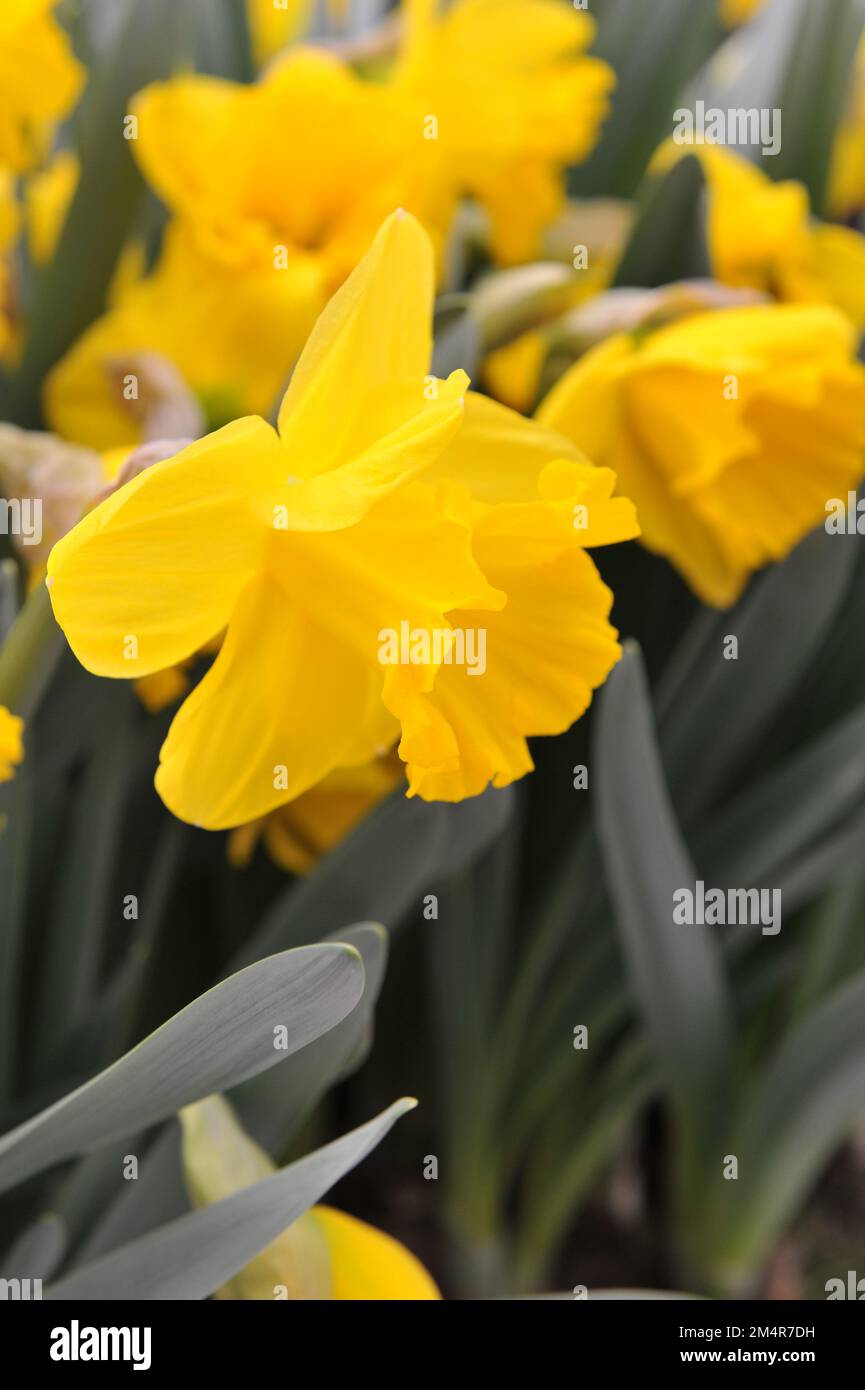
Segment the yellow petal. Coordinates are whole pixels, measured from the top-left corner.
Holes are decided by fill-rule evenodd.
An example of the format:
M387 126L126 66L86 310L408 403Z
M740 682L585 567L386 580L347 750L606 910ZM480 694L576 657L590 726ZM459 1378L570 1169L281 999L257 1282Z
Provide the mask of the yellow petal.
M309 260L294 259L285 270L268 269L237 272L204 260L185 229L176 225L169 230L158 265L150 276L125 288L112 308L86 330L47 378L44 396L46 414L53 428L63 436L101 450L142 442L140 419L123 397L124 362L142 352L154 352L173 365L198 397L214 427L243 414L270 414L326 295L319 271Z
M4 706L0 706L0 782L9 781L14 775L14 768L23 761L24 754L23 741L24 724L22 719L14 715Z
M64 114L74 102L83 82L83 70L75 58L67 37L52 15L56 0L5 0L0 9L0 164L8 164L19 171L34 163L45 140L48 123Z
M380 701L382 674L372 659L366 661L304 613L277 582L263 574L249 583L235 610L223 645L213 665L177 713L161 752L155 786L168 807L180 819L211 829L223 829L256 819L320 781L332 768L366 761L394 739L395 725Z
M312 1215L328 1244L333 1272L333 1299L364 1301L371 1300L438 1300L441 1296L433 1280L419 1260L404 1246L387 1234L341 1211L322 1205L313 1208Z
M370 249L320 317L299 360L279 413L279 432L299 476L322 472L351 457L356 436L366 430L363 413L374 390L396 380L415 378L420 384L429 369L434 278L432 245L417 221L408 214L394 213L381 227Z
M865 470L865 370L855 359L855 332L848 318L825 305L768 305L696 315L650 335L639 345L623 336L589 352L560 382L540 411L545 423L561 428L617 474L620 485L637 506L645 545L670 559L704 602L725 608L736 600L752 571L787 554L825 515L825 501L854 487ZM683 398L694 408L681 410Z
M426 481L440 478L451 479L468 488L475 499L489 504L537 499L540 475L551 461L567 458L580 459L579 452L566 435L535 421L527 420L516 412L478 393L470 392L466 395L464 423L424 475Z
M182 1130L182 1155L185 1181L193 1203L200 1208L215 1203L271 1175L277 1168L267 1154L245 1133L229 1103L222 1096L214 1095L183 1108L179 1113ZM218 1291L217 1298L233 1300L272 1300L277 1297L309 1300L333 1298L331 1259L325 1236L310 1211L291 1224Z
M335 531L355 524L377 503L430 467L459 433L462 422L467 379L463 372L456 372L445 382L435 382L436 398L427 400L423 383L397 383L387 391L373 392L358 420L356 438L357 453L350 461L307 479L290 478L265 501L269 519L280 515L282 528L289 531ZM387 432L367 443L367 435L379 427ZM400 411L390 412L395 403L401 406Z
M386 214L406 201L416 182L418 120L402 96L383 84L363 81L333 55L316 49L293 49L252 86L193 75L150 86L137 96L132 107L140 122L134 150L150 183L174 211L182 216L205 254L235 267L269 267L280 247L290 259L303 254L316 260L331 289L337 286L359 258ZM302 132L302 138L286 138L286 132Z
M145 675L176 664L213 638L227 623L245 583L260 563L269 534L254 518L251 503L257 489L266 490L282 460L275 432L261 420L248 417L189 446L180 453L146 470L101 503L55 546L48 560L48 579L55 616L80 662L96 674L127 678Z
M484 514L476 524L475 550L485 575L508 596L500 612L462 611L449 614L453 626L485 634L485 669L472 673L467 665L441 665L429 690L416 683L387 681L386 696L404 728L399 752L408 765L410 792L426 799L454 801L481 793L487 785L505 786L533 769L526 738L563 732L582 714L621 652L608 619L612 597L564 516L555 507L531 504L494 508ZM634 532L632 508L623 514L621 539ZM613 481L608 474L604 485L609 492Z

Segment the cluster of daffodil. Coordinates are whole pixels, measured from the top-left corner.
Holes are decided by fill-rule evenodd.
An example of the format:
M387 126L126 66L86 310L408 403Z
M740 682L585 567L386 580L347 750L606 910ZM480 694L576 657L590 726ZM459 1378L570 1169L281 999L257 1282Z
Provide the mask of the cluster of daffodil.
M615 249L590 278L571 277L571 312L602 323L529 421L469 390L465 375L431 376L430 316L463 200L484 211L488 255L505 266L536 258L557 224L569 225L563 171L591 153L610 103L614 73L588 52L594 23L556 0L408 0L376 51L374 75L300 41L310 7L249 4L254 50L265 66L253 85L188 74L145 88L132 102L132 154L171 215L157 264L147 272L135 246L127 247L107 312L86 330L45 382L46 419L76 456L76 506L116 473L130 448L157 435L193 439L136 468L55 547L48 569L54 612L84 665L102 675L139 678L142 698L153 708L189 692L195 654L219 649L214 664L181 706L163 750L156 786L177 816L208 828L241 827L231 854L243 863L271 811L283 816L264 836L297 869L328 843L309 797L325 796L336 834L406 771L409 794L456 801L529 772L528 737L567 729L619 655L605 591L586 548L636 537L669 559L708 604L732 604L755 569L784 556L819 519L825 498L855 485L863 470L865 377L854 348L865 319L865 239L849 228L816 222L800 184L774 182L738 154L695 145L708 185L707 231L714 281L747 299L669 309L604 327L605 290L615 272ZM23 94L0 145L9 170L32 167L23 198L33 258L48 258L78 173L69 150L46 160L47 129L73 98L82 78L47 5L15 0L4 21L47 74ZM407 618L414 630L484 627L490 643L490 671L480 683L449 662L382 669L375 634ZM540 391L547 338L536 330L489 358L484 379L494 394L526 404ZM691 150L669 143L652 164L656 178ZM723 5L729 24L751 19L759 5ZM19 209L9 203L0 233L14 237ZM280 400L278 432L263 422Z
M590 156L611 108L616 75L591 52L594 21L560 0L406 0L375 43L355 52L303 42L312 6L249 0L248 19L259 75L250 85L190 72L144 87L129 107L129 150L168 218L155 264L134 237L122 253L106 307L50 371L42 396L49 436L3 428L0 481L9 496L38 492L46 507L48 543L28 557L38 579L45 563L53 613L81 664L99 676L135 680L149 709L182 700L162 749L155 786L178 819L212 830L231 829L230 861L244 866L260 838L283 868L302 874L395 786L429 801L458 801L523 778L533 767L528 739L564 733L585 711L620 655L611 602L589 550L636 539L667 559L705 604L731 606L756 570L785 556L865 474L865 372L856 351L865 323L865 238L849 227L818 221L802 184L774 181L741 156L720 147L661 145L648 173L659 181L683 157L701 162L712 281L629 295L610 289L633 210L610 208L592 267L552 276L555 310L490 344L479 394L463 370L434 374L432 322L437 289L451 285L457 249L505 272L555 258L580 216L566 196L566 171ZM69 141L55 138L85 79L47 0L4 0L0 24L0 358L13 369L28 331L18 284L21 237L34 266L49 263L81 172ZM353 1296L352 1258L386 1270L415 1297L436 1296L423 1270L347 1218L319 1207L236 1281L235 1297L303 1265L306 1295ZM216 1101L183 1115L195 1199L210 1202L262 1175L267 1164ZM843 218L865 205L861 79L836 147L830 205ZM431 638L483 629L488 665L481 680ZM379 635L403 625L431 640L421 660L383 665ZM0 706L0 781L22 758L22 720ZM720 17L732 28L756 17L760 0L721 0ZM569 365L549 370L564 342Z

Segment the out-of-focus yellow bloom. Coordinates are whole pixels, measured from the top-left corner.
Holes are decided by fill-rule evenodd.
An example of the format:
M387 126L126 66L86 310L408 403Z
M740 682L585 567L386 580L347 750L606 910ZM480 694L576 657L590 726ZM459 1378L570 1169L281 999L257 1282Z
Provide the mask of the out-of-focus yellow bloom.
M543 422L570 435L593 458L615 470L625 491L636 502L646 546L669 558L703 601L722 608L735 602L752 571L787 554L825 515L825 500L855 486L865 470L865 369L855 359L855 336L847 319L829 307L767 305L700 314L640 339L620 334L588 353L557 384L538 413Z
M610 499L615 477L589 465L567 441L481 397L466 396L467 378L459 371L442 383L429 375L434 270L432 245L414 218L396 213L384 224L369 252L323 313L295 369L275 431L260 418L242 419L139 475L94 509L51 553L48 575L55 614L83 665L102 675L127 678L174 666L227 627L219 657L176 715L162 752L156 788L178 817L216 830L245 823L304 793L335 769L364 764L393 744L400 731L411 791L433 799L458 799L513 780L532 768L525 737L562 731L582 713L621 651L607 619L612 598L583 547L622 540L638 531L630 502ZM489 670L449 664L454 629L488 635ZM383 651L383 638L404 626L422 641L408 659ZM575 505L585 507L585 525L575 529Z
M247 867L259 840L263 841L269 855L277 865L288 872L300 875L310 871L321 856L340 843L368 813L404 780L404 769L394 752L362 766L335 770L319 784L292 802L273 811L268 816L232 831L228 849L229 860L235 868Z
M15 180L10 171L0 169L0 256L5 256L13 245L18 235L20 227L20 212L15 191Z
M187 673L187 666L192 663L180 663L176 666L140 678L135 683L136 692L143 705L151 713L157 713L171 705L176 703L187 694L191 686L191 680Z
M313 268L296 262L283 271L266 267L236 272L201 257L183 227L170 227L158 266L148 278L118 291L116 305L90 326L46 379L44 407L52 428L65 437L101 450L141 443L142 433L138 375L129 359L152 352L172 365L197 397L210 424L220 424L246 412L268 413L276 401L320 307L322 285Z
M831 215L842 220L851 218L865 207L865 32L863 32L856 53L851 75L850 90L845 113L836 133L830 168L827 201Z
M440 1295L434 1281L414 1255L392 1237L343 1212L324 1206L316 1206L299 1218L216 1293L216 1298L238 1300L438 1300ZM212 1096L181 1110L183 1164L187 1185L195 1206L211 1205L277 1172L272 1160L244 1131L229 1104L220 1096Z
M64 115L76 99L83 80L83 71L73 54L67 38L52 15L57 0L3 0L0 13L0 163L21 171L32 165L43 150L51 122Z
M312 7L313 0L279 0L278 4L273 0L247 0L247 11L253 59L257 67L262 67L305 30Z
M722 17L725 23L732 27L745 23L754 17L765 4L767 0L720 0Z
M445 210L461 195L470 194L485 207L490 217L492 250L505 264L531 259L537 252L541 232L564 208L563 168L586 158L597 142L600 125L607 112L615 75L605 62L585 55L595 33L594 20L554 0L457 0L440 13L435 0L405 0L406 35L395 73L396 84L418 100L422 129L418 131L417 158L427 163L438 186L437 201Z
M150 183L168 205L184 219L201 252L228 267L263 272L285 264L285 274L317 282L322 302L356 264L386 214L397 205L415 210L419 140L405 102L394 91L358 79L347 66L323 52L303 49L290 52L253 86L198 76L182 77L146 88L131 104L140 121L135 152Z
M483 366L484 385L491 395L512 409L525 413L531 413L537 398L541 375L547 354L547 338L542 330L533 330L520 336L512 342L488 355Z
M847 228L812 220L807 189L797 181L774 182L749 160L722 147L703 145L681 146L668 142L659 153L654 166L659 171L690 152L699 158L708 182L708 238L713 274L726 285L763 290L784 303L829 303L845 312L857 328L865 328L865 237Z
M23 741L23 720L11 714L5 706L0 706L0 782L10 781L14 774L14 768L23 761L24 754Z
M15 181L10 171L0 168L0 361L7 360L11 357L15 339L15 313L13 299L13 285L8 262L9 253L17 238L20 226L20 212L15 192Z
M38 266L48 262L53 254L72 198L78 183L80 168L78 157L70 150L64 150L57 153L46 168L31 175L27 180L24 197L26 213L28 245L32 259Z

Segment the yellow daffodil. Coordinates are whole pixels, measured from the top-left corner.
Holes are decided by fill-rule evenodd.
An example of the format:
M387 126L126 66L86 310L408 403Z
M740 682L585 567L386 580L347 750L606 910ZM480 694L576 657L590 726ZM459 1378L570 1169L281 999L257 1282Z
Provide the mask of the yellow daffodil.
M27 221L27 238L31 257L36 265L45 264L51 259L70 203L78 183L80 170L78 157L70 149L58 152L44 169L34 173L27 179L24 198Z
M458 0L441 10L435 0L405 0L406 35L395 73L396 84L418 101L422 123L417 150L438 185L437 201L446 205L465 193L480 201L490 217L493 255L509 264L534 257L543 230L564 208L563 167L584 160L597 142L600 125L608 111L614 76L607 64L585 54L596 32L593 19L553 0Z
M726 285L763 290L784 303L830 303L845 312L858 329L865 327L865 237L851 229L812 220L807 189L797 181L774 182L746 158L722 147L705 145L679 146L669 142L659 153L654 168L662 170L684 154L693 153L699 158L708 183L708 241L713 274Z
M257 67L262 67L303 32L307 24L314 0L266 0L247 0L247 13L253 58Z
M15 188L15 180L10 171L0 168L0 361L11 359L16 339L14 292L14 283L10 268L9 255L18 235L20 224L20 213Z
M235 1300L436 1300L441 1297L433 1280L415 1256L392 1237L343 1212L317 1205L291 1225L215 1294L217 1298ZM185 1107L180 1113L184 1172L191 1199L199 1208L219 1201L278 1171L268 1155L245 1133L230 1104L218 1095Z
M340 284L365 250L385 215L397 204L414 209L413 190L418 183L417 136L405 102L396 93L357 78L346 65L324 52L304 49L291 52L252 86L198 76L182 77L146 88L131 104L140 124L134 150L150 183L165 202L184 219L199 249L211 259L234 269L274 270L317 282L321 301Z
M723 608L735 602L752 571L787 554L825 515L825 500L855 486L865 471L865 369L855 359L855 336L847 319L828 307L766 305L696 315L641 339L629 334L617 335L587 354L558 383L540 409L539 418L550 427L563 430L596 460L617 471L621 485L636 502L646 546L667 557L704 601Z
M141 397L145 383L139 361L143 353L166 361L192 390L210 424L221 424L247 411L270 413L320 307L322 288L316 275L300 264L283 271L269 267L237 273L201 257L187 234L179 226L169 229L160 261L153 273L141 281L117 288L115 304L89 327L47 378L44 394L45 413L53 429L64 437L100 450L137 444L143 439Z
M228 852L233 867L242 868L248 866L258 842L262 840L272 860L285 871L300 875L310 871L321 856L340 843L368 813L404 780L404 770L397 756L391 753L359 767L340 769L330 774L320 783L296 799L260 820L238 828L231 833Z
M57 0L3 0L0 10L0 162L20 171L30 167L42 152L51 123L65 114L75 100L82 85L83 71L74 56L67 38L53 16Z
M55 614L83 665L102 675L129 679L175 665L227 627L219 657L176 715L161 755L156 788L177 816L213 829L242 825L303 794L335 769L362 765L391 746L399 735L412 791L432 799L457 799L518 778L532 768L525 737L562 731L580 716L620 653L608 619L611 599L584 547L611 543L637 534L632 504L611 498L615 477L588 464L568 441L467 390L467 377L458 371L445 382L429 376L434 260L430 241L413 217L395 213L382 227L371 249L322 315L301 357L280 409L278 433L259 418L241 419L138 475L97 507L51 552L48 577ZM410 654L392 652L391 635L421 635ZM482 641L490 663L484 672L464 654Z
M5 706L0 706L0 782L10 781L14 774L14 768L23 761L24 754L23 743L23 720L11 714Z
M851 75L849 94L844 115L836 131L830 168L827 201L832 216L845 221L859 213L865 205L865 31L857 47Z
M755 17L765 4L767 0L720 0L722 18L727 25L731 27L743 24Z

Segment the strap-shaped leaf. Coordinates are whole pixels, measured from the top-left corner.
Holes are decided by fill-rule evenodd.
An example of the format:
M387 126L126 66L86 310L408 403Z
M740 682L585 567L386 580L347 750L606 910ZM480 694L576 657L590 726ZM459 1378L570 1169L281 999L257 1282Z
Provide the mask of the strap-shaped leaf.
M378 1144L398 1118L417 1104L411 1099L402 1099L362 1126L303 1159L220 1202L183 1217L69 1275L45 1293L47 1298L61 1300L199 1300L220 1287L314 1203Z
M480 796L455 804L421 802L420 798L409 799L398 789L318 864L304 882L288 887L271 907L257 931L233 963L236 968L264 954L321 939L332 931L334 921L371 920L392 928L436 881L457 874L501 834L512 813L515 802L512 789L489 789Z
M824 1000L786 1039L753 1092L730 1150L738 1156L738 1181L730 1184L719 1179L714 1253L722 1274L737 1278L756 1266L803 1200L826 1160L865 1107L865 975L860 975Z
M674 891L694 885L696 877L674 816L661 767L641 655L636 644L629 643L601 694L594 744L594 770L597 792L597 826L609 890L632 983L671 1088L702 1109L726 1073L731 1039L729 1004L711 927L674 923Z
M599 17L599 30L594 52L611 63L617 77L612 115L603 127L600 143L590 158L573 173L570 192L585 196L601 194L632 197L657 146L671 132L673 112L685 83L700 68L722 34L718 0L652 0L651 4L622 0L606 0Z
M736 608L711 620L698 619L699 643L686 636L687 662L675 661L675 696L662 698L663 718L659 732L663 759L678 812L686 821L712 804L797 688L824 641L849 588L856 559L856 547L821 530L814 532L782 563L760 578ZM724 660L723 641L728 634L738 638L738 660Z
M62 1159L88 1152L130 1131L140 1130L176 1112L183 1105L217 1091L223 1091L267 1069L336 1025L357 1003L362 994L364 973L359 953L347 945L331 944L305 948L265 959L229 978L191 1003L106 1070L0 1140L0 1191Z
M801 749L727 806L697 841L697 858L721 883L774 884L784 865L811 849L825 833L865 805L865 708L861 708Z
M637 219L616 271L614 285L619 286L656 287L683 279L707 277L711 275L705 225L705 179L698 158L687 154L663 176L650 180L642 192Z
M334 934L333 938L356 948L363 960L365 976L363 996L358 1005L346 1018L295 1056L289 1066L261 1074L247 1082L230 1096L244 1125L255 1139L274 1156L279 1155L328 1089L360 1063L371 1036L374 1010L384 977L388 946L387 932L376 924L359 924Z

